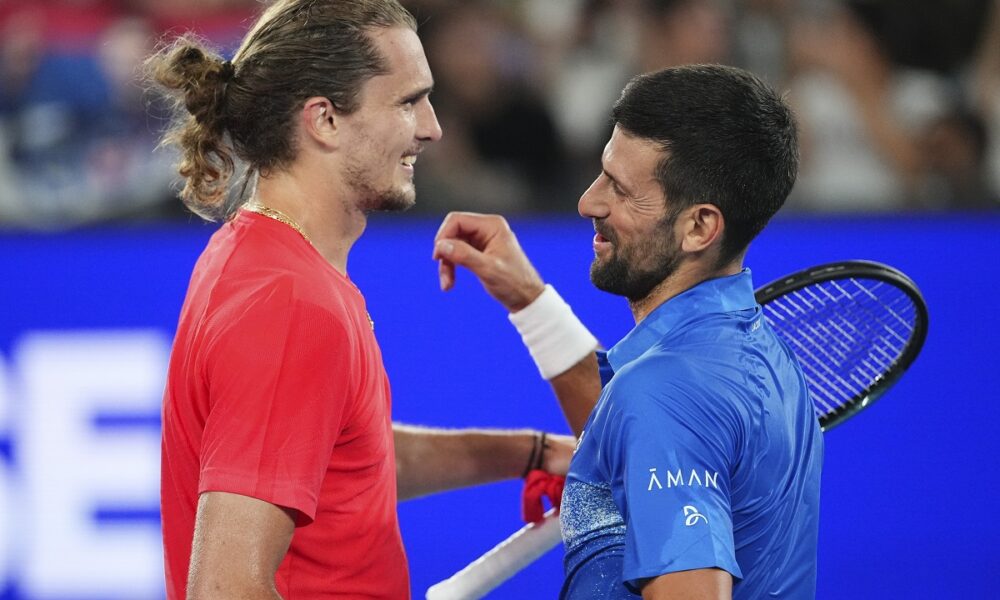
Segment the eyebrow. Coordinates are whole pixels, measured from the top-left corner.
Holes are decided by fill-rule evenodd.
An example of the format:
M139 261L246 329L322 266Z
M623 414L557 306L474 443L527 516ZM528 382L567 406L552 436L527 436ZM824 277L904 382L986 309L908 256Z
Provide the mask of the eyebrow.
M402 104L412 102L420 99L431 94L433 90L433 85L430 85L419 90L413 93L408 95L399 101Z

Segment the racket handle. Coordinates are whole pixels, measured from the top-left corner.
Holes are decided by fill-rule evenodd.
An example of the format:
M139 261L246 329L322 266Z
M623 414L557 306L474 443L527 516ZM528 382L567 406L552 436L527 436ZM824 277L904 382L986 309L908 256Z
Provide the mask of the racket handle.
M547 512L543 521L537 524L529 524L513 534L451 577L432 586L427 591L426 600L470 600L479 599L553 548L561 542L561 537L558 513L553 509Z

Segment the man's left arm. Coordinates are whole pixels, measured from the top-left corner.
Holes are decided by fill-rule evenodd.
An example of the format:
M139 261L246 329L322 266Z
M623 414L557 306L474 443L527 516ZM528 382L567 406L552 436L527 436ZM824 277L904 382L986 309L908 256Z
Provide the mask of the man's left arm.
M543 446L540 432L529 430L504 431L481 429L446 430L395 424L393 428L396 459L397 493L400 501L443 491L521 477L532 463L540 464L542 470L559 475L566 475L576 440L571 436L546 434ZM539 451L542 458L536 458Z

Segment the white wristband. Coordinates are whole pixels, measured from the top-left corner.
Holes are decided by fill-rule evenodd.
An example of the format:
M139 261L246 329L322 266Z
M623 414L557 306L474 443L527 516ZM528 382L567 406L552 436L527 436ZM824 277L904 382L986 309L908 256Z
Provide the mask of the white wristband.
M530 304L518 312L509 314L508 318L517 329L536 364L542 377L547 380L564 373L598 347L598 341L575 315L572 310L551 285L546 285L543 293Z

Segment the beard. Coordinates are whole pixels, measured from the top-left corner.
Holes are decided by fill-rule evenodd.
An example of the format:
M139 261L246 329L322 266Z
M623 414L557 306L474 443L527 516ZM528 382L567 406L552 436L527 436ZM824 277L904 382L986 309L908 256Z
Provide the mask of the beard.
M360 207L363 213L368 214L379 212L403 212L415 206L415 191L412 185L405 188L391 188L380 191L371 189L362 191Z
M590 276L592 282L598 289L627 298L631 302L637 302L647 297L656 287L676 271L681 261L680 253L676 246L673 230L676 215L668 214L658 225L653 235L630 243L619 245L617 237L603 225L603 222L595 221L595 230L612 243L612 253L607 259L595 258L591 265Z
M363 158L355 158L346 165L345 172L345 181L358 198L357 208L365 214L370 214L376 212L402 212L414 207L416 200L416 195L414 185L412 181L402 184L380 183L380 177L385 178L384 173L378 173L377 163L368 162ZM362 150L357 153L361 156L370 155L377 155L377 153L366 151L371 144L370 140L364 139L360 145ZM419 148L411 152L419 153Z
M412 183L407 185L399 186L391 186L379 189L372 185L371 178L366 172L358 170L349 170L347 183L360 199L358 207L363 213L368 214L376 212L404 212L415 205L415 190Z

